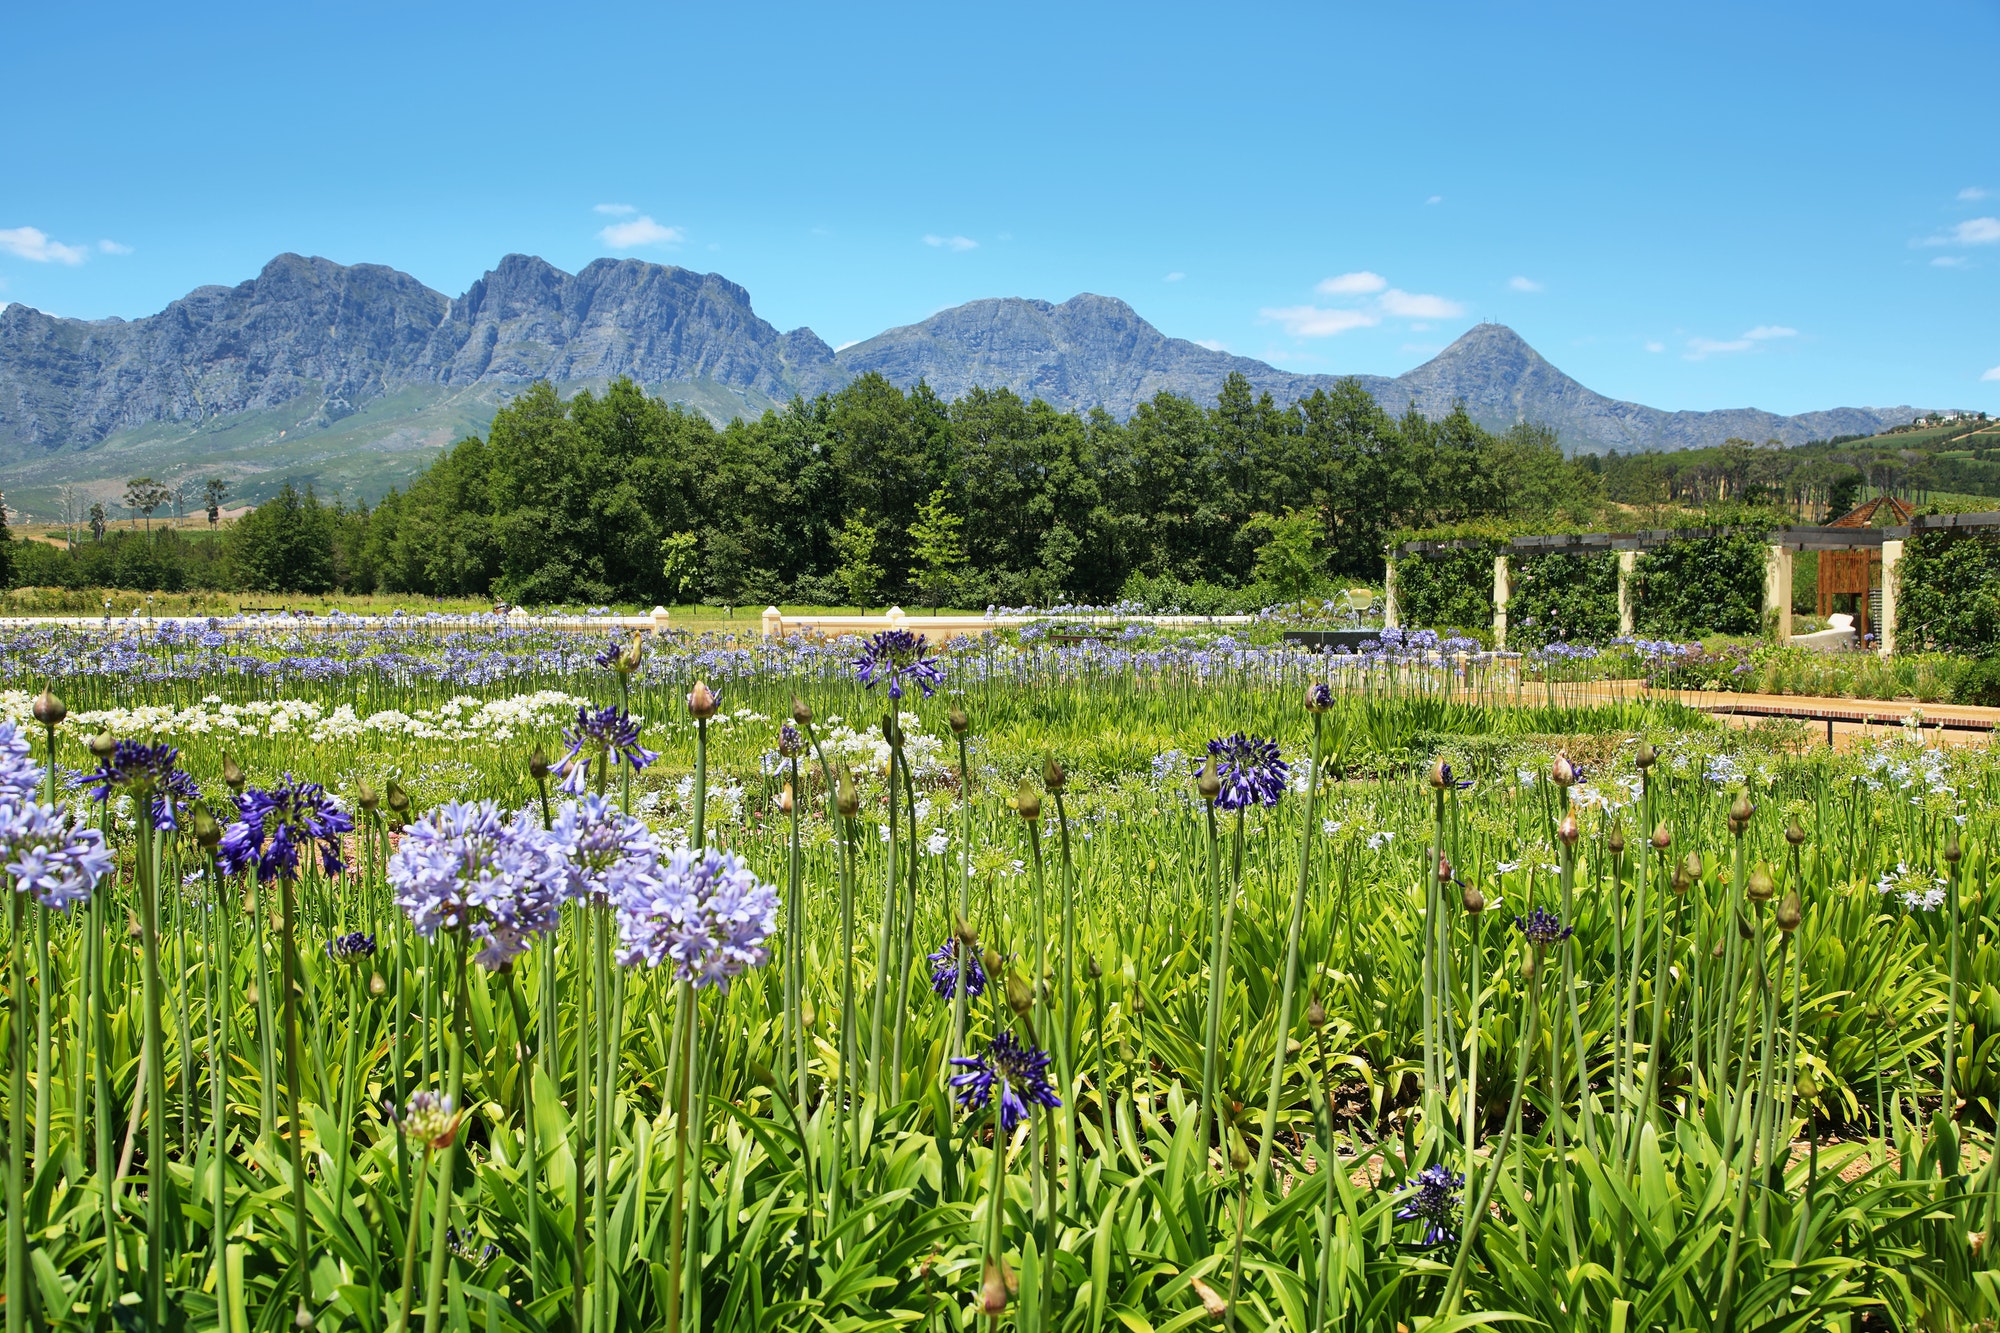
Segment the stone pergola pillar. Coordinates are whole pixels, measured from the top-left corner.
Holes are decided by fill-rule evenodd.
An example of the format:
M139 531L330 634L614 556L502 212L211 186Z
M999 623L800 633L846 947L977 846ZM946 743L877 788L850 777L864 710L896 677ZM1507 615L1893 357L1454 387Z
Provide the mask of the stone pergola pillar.
M1399 610L1396 593L1396 559L1392 550L1385 558L1384 628L1399 628Z
M1617 594L1618 632L1620 636L1632 636L1635 631L1635 605L1632 583L1639 551L1634 548L1617 552Z
M767 606L761 617L762 636L767 639L783 637L784 632L782 612L776 606Z
M1507 608L1510 594L1509 558L1505 553L1494 557L1494 579L1493 590L1494 612L1492 627L1496 651L1505 647L1508 624Z
M1763 620L1768 631L1773 633L1778 643L1788 645L1792 632L1793 553L1789 547L1779 544L1771 544L1767 546L1764 591Z
M1895 652L1898 620L1897 598L1899 578L1899 566L1904 553L1905 542L1891 539L1882 542L1882 591L1880 621L1878 628L1878 650L1885 658Z

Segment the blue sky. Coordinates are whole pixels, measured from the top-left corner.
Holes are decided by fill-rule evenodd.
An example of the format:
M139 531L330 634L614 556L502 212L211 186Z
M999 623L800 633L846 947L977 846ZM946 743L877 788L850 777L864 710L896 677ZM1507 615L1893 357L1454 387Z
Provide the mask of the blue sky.
M1164 331L1304 371L1400 373L1484 318L1510 323L1555 364L1598 391L1663 407L2000 406L2000 119L1993 102L2000 4L1330 6L890 5L139 4L108 0L90 7L24 6L0 60L10 107L0 147L0 299L83 317L149 314L198 284L241 282L282 250L395 266L454 296L508 251L532 252L572 271L598 255L631 255L728 275L779 328L809 325L836 346L977 297L1115 294Z

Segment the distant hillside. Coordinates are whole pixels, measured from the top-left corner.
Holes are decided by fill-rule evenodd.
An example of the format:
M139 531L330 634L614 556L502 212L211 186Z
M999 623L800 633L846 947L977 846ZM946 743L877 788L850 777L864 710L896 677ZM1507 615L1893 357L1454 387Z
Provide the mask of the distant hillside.
M250 499L290 479L340 493L372 496L425 466L435 448L484 425L518 386L546 377L568 391L626 376L721 420L834 388L872 370L907 388L922 379L948 399L976 386L1008 388L1068 410L1101 407L1121 417L1162 390L1209 401L1232 372L1286 403L1342 378L1299 374L1162 334L1121 300L1085 294L1059 304L1017 298L975 301L835 352L808 328L782 332L755 314L747 290L717 275L629 260L598 260L572 275L530 256L510 255L456 299L389 268L282 254L237 287L203 287L145 319L88 321L53 317L16 303L0 311L0 482L14 505L46 515L64 482L109 496L131 475L225 475ZM1917 416L1914 408L1841 408L1789 417L1754 410L1670 412L1606 398L1569 379L1506 326L1478 325L1432 360L1398 377L1355 376L1387 409L1440 415L1461 399L1480 422L1500 430L1521 420L1550 425L1573 450L1673 449L1713 444L1731 436L1787 442L1877 432Z

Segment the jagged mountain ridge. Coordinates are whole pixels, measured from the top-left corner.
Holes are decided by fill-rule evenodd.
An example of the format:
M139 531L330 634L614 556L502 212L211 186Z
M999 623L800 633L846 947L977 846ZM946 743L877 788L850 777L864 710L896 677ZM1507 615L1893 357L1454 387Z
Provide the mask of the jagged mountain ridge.
M476 390L496 402L507 388L546 378L571 386L627 375L649 386L704 385L704 411L755 410L796 393L815 394L873 370L906 387L922 379L948 399L976 386L1005 387L1065 409L1102 407L1121 418L1163 389L1209 401L1232 372L1283 402L1332 386L1345 377L1299 374L1163 334L1121 300L1084 293L1060 304L1016 298L973 301L835 352L808 328L783 333L754 313L748 291L718 275L633 260L599 259L572 275L532 256L510 255L456 299L394 269L285 254L242 285L201 287L152 317L87 321L50 316L17 303L0 310L0 462L49 461L52 453L88 450L117 433L167 423L192 429L242 413L296 412L295 430L322 430L401 392ZM1875 431L1914 417L1914 408L1844 408L1789 417L1759 411L1669 412L1599 396L1556 369L1509 328L1478 325L1436 357L1400 377L1355 376L1388 410L1442 414L1458 400L1489 427L1529 420L1553 426L1570 448L1690 448L1735 436L1786 441Z

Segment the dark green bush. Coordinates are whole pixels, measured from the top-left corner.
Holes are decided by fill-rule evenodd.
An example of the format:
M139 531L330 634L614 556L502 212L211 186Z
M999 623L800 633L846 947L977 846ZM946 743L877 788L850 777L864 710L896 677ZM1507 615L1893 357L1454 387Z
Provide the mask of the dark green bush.
M1762 605L1766 551L1764 541L1755 533L1737 532L1672 541L1647 553L1638 562L1634 578L1636 630L1643 635L1682 639L1718 635L1758 634L1762 628Z
M1557 640L1579 644L1603 644L1617 636L1618 625L1616 553L1549 552L1542 554L1516 554L1512 563L1513 579L1509 602L1508 647L1529 650Z
M1489 631L1493 617L1493 560L1503 547L1498 541L1472 547L1449 549L1431 554L1398 556L1395 576L1398 613L1401 624L1414 628Z

